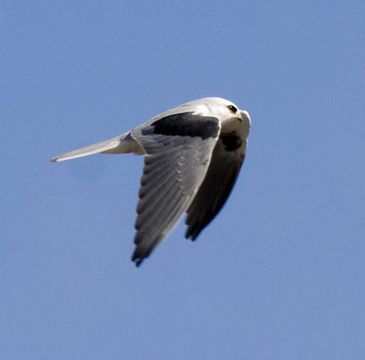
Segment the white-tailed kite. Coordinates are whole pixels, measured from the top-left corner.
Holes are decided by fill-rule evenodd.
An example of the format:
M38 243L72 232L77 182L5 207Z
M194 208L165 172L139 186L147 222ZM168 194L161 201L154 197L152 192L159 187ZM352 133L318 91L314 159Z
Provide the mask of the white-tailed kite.
M170 232L184 212L187 212L186 225L187 223L186 237L195 240L203 229L208 225L221 209L232 190L245 156L250 125L251 121L248 112L239 109L231 102L225 99L216 97L208 97L185 103L156 116L134 129L114 138L53 157L51 161L58 162L99 153L115 154L122 153L144 154L144 166L137 209L135 248L132 259L138 267L143 261Z

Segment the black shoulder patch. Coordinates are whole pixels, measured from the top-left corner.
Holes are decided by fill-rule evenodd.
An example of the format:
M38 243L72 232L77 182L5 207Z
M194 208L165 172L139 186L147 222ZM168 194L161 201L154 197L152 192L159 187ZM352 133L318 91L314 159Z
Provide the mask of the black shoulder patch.
M213 138L217 137L219 130L219 123L217 118L205 116L195 115L192 112L182 113L167 116L155 121L151 125L153 128L153 133L158 134L173 136L182 136L199 137L204 140L208 138Z
M221 133L220 138L224 146L226 151L232 151L236 150L241 146L243 142L241 138L238 136L237 136L235 132L229 132L231 133L222 134Z

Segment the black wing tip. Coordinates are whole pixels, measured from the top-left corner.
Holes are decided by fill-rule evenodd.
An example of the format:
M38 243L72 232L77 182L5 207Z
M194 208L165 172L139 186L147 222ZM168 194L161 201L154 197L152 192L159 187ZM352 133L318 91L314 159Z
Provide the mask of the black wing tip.
M140 267L140 266L144 260L145 258L145 257L137 255L135 251L131 258L131 262L132 261L134 262L136 267Z
M137 268L140 267L140 266L144 260L144 258L140 259L133 259L132 257L132 260Z
M199 235L201 231L201 230L192 229L188 228L186 231L185 236L186 239L190 239L191 241L195 241Z
M140 267L140 266L145 259L149 256L150 252L151 251L145 252L143 251L137 247L136 248L131 258L131 260L135 263L136 267Z
M201 222L201 221L195 219L195 222L192 218L191 214L188 213L188 215L185 220L185 223L187 227L186 229L185 236L186 239L190 239L191 241L195 241L202 231L205 226Z

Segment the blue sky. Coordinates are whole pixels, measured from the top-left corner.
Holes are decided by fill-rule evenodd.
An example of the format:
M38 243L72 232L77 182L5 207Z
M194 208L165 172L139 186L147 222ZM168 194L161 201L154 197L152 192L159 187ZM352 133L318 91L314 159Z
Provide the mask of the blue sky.
M362 359L365 351L365 170L364 163L365 145L365 5L363 1L113 1L0 1L0 122L1 126L0 251L0 359L251 359ZM58 153L112 137L179 103L205 96L224 96L251 112L252 124L247 159L231 198L216 220L204 231L195 243L185 240L183 223L138 270L129 259L133 249L135 208L143 158L132 156L97 156L54 165L46 160Z

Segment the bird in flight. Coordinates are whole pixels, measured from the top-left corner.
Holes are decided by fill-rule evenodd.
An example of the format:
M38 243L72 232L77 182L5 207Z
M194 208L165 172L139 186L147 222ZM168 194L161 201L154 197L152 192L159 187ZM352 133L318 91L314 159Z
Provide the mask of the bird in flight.
M182 214L186 212L186 237L195 240L203 229L208 225L222 208L234 185L245 156L251 119L247 111L241 110L234 104L226 99L215 97L207 97L182 104L156 116L132 130L111 139L62 154L50 159L54 163L99 153L108 154L131 153L144 155L144 166L141 181L135 226L136 232L134 241L135 247L132 259L138 267L143 262L175 226Z

